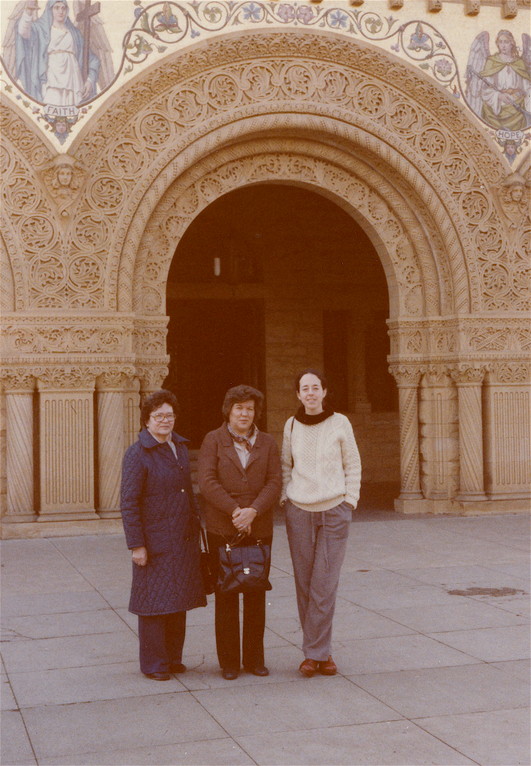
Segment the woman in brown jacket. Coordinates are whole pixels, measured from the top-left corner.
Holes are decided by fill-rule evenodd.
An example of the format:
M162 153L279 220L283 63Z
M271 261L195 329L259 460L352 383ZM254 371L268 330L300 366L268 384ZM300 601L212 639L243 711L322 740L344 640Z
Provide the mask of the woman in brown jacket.
M234 539L240 533L244 533L241 545L252 544L258 540L271 544L273 530L273 510L279 498L282 483L279 453L274 439L257 428L255 422L260 416L263 403L263 394L250 386L240 385L227 390L222 409L225 422L222 426L206 435L199 453L198 470L199 487L203 499L209 546L215 573L219 562L218 549ZM265 590L243 594L243 631L242 652L240 656L239 594L215 593L215 623L217 654L224 679L231 680L238 678L242 658L245 670L259 676L266 676L269 672L264 663Z

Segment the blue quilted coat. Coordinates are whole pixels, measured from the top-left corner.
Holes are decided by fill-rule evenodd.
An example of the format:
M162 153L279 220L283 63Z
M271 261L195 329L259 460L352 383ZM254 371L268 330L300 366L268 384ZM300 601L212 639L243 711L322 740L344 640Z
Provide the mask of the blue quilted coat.
M160 443L145 429L140 432L138 441L126 451L122 464L121 511L128 549L145 546L148 552L148 564L143 567L133 564L133 576L129 610L133 613L144 616L168 614L206 605L200 571L200 554L199 531L191 483L188 453L183 437L172 432L172 440L176 447L178 460L168 443Z

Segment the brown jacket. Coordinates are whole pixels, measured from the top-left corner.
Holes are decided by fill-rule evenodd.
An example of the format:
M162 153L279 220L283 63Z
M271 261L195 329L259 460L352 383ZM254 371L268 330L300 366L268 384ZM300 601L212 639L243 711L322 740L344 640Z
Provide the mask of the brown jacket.
M280 458L277 446L272 436L259 430L246 469L243 468L226 425L225 424L205 436L199 453L198 466L198 478L205 516L207 531L231 539L238 533L232 522L232 513L239 507L253 507L258 514L252 525L252 535L257 538L273 535L273 510L279 498L282 482Z

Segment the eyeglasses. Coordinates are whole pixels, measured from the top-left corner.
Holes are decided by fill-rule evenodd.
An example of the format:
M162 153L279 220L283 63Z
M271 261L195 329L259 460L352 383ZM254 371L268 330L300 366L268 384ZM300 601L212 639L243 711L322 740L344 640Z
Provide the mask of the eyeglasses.
M163 413L161 414L151 415L152 419L157 423L161 423L165 421L174 421L176 416L172 413Z

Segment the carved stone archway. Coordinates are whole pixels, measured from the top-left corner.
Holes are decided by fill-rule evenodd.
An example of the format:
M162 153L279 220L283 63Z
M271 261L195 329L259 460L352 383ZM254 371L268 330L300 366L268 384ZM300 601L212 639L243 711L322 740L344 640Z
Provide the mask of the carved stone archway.
M97 512L111 512L117 496L106 456L112 453L120 420L130 439L138 385L144 392L160 385L166 371L164 288L171 257L187 225L213 199L235 188L259 182L284 182L313 188L340 205L367 230L384 266L390 293L391 366L400 388L403 499L427 501L429 510L463 510L463 503L522 496L526 476L508 470L516 447L507 447L513 397L527 397L529 335L525 215L501 187L508 174L499 153L464 108L419 71L374 46L328 33L270 30L234 33L187 49L141 73L88 122L67 156L70 173L66 190L58 184L58 166L65 162L10 105L3 113L2 167L5 175L2 259L9 259L11 276L3 284L5 384L12 427L24 441L28 439L29 398L38 389L41 406L41 439L57 448L57 427L42 414L57 401L77 400L84 410L76 432L92 439L94 390L99 413L100 483L107 497ZM12 486L11 512L20 516L32 493L29 478L22 493ZM60 504L51 499L49 509L69 513L66 490ZM85 514L88 494L82 490L73 513ZM54 464L43 452L42 487ZM93 459L90 445L79 472L86 476ZM456 404L471 409L467 418L456 418ZM89 496L87 516L94 516L94 500Z

